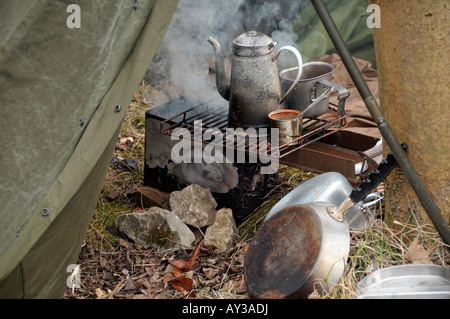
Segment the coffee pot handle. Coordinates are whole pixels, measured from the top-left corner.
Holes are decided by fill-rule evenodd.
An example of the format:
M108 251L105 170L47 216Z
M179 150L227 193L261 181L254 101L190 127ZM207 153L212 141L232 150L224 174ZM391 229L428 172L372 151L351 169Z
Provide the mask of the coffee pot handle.
M302 73L302 69L303 63L301 55L298 50L294 47L290 46L282 46L278 51L274 57L273 60L274 61L278 58L282 50L288 50L294 53L297 59L298 65L298 69L296 77L293 83L282 98L280 99L279 104L283 103L284 101L293 90L297 84L300 79Z

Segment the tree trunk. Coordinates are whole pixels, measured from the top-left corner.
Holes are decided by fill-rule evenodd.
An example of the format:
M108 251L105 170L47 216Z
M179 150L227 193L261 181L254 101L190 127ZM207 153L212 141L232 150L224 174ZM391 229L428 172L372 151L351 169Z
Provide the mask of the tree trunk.
M380 96L380 104L385 117L400 142L405 142L408 146L407 155L439 209L446 223L450 224L449 212L450 196L450 159L447 144L450 140L449 124L450 120L450 38L448 34L450 27L450 2L446 0L374 0L369 2L379 6L381 14L381 27L374 29L374 39L379 74ZM407 224L413 212L420 223L431 223L410 185L400 169L396 169L386 181L386 220L392 225L393 219Z

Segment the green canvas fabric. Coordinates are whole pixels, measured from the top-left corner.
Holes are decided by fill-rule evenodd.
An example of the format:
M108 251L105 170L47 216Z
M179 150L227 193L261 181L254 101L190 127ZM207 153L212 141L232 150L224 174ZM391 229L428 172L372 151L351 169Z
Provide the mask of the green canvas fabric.
M63 210L26 254L10 275L0 282L0 298L4 299L9 298L61 298L68 286L67 280L73 270L69 266L77 263L78 257L97 199L93 194L98 194L102 186L104 177L110 161L117 140L118 130L112 136L111 140L99 160Z
M368 4L367 0L323 0L342 37L353 56L371 62L372 66L376 67L376 62L373 39L373 31L367 25L367 19L370 14L367 10ZM309 2L292 21L290 28L298 37L296 46L299 50L306 61L310 60L319 56L336 52L333 44L326 31L311 2ZM295 65L295 60L287 60L287 66Z
M61 293L61 281L65 286L66 268L70 263L75 263L104 178L127 107L163 37L177 4L177 0L121 1L21 1L7 0L0 2L0 161L3 168L0 172L0 279L0 297L52 298ZM68 4L77 3L81 10L81 28L68 28L66 22L70 13L66 12ZM42 214L44 207L49 214ZM117 113L117 105L122 107Z

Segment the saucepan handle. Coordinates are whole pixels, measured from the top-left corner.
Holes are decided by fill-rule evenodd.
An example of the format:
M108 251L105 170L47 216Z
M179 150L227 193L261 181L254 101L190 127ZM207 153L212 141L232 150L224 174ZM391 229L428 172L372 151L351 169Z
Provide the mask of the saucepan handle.
M345 103L347 99L350 95L350 92L345 88L339 85L328 80L320 80L317 82L337 90L339 94L338 95L338 104L337 117L338 119L342 118L345 114ZM339 127L343 125L342 121L340 120L337 125ZM316 87L315 85L313 89Z
M293 90L297 84L300 79L302 72L303 61L301 55L298 50L294 47L290 46L282 46L278 51L274 57L273 60L274 62L279 56L282 50L288 50L294 53L297 59L298 65L298 69L296 77L293 83L282 98L280 99L279 104L283 103L285 100Z
M339 85L328 80L319 80L318 82L324 85L331 87L335 89L339 92L338 99L348 98L350 96L350 92L345 88Z

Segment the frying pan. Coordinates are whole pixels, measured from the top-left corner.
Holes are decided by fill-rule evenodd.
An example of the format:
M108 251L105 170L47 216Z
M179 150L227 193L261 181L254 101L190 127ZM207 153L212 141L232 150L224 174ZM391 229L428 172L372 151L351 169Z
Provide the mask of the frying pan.
M337 284L344 270L348 256L350 243L348 223L344 217L344 209L362 200L390 173L397 163L393 155L389 154L386 160L381 162L377 170L373 171L367 180L362 183L359 188L353 190L348 197L343 196L345 191L337 196L342 198L336 199L336 203L343 202L338 206L328 202L317 202L298 204L293 204L295 200L287 200L281 204L282 208L269 217L257 232L249 245L245 260L244 276L250 298L268 298L272 299L291 298L305 298L316 289L320 291L327 291L332 287ZM326 183L322 188L326 190Z
M276 213L285 207L293 205L310 203L313 202L328 202L336 206L338 206L348 198L352 192L353 188L346 178L341 173L335 172L327 172L316 176L304 182L292 190L273 206L265 218L265 222Z
M353 189L352 185L348 181L342 173L334 172L327 172L310 179L295 188L274 205L266 216L265 222L273 215L285 207L293 205L310 203L315 202L327 202L336 206L340 206L350 195ZM375 192L370 194L362 201L357 203L345 212L345 216L348 222L349 228L354 232L362 230L369 225L373 215L371 211L366 209L366 207L373 205L384 198Z

